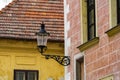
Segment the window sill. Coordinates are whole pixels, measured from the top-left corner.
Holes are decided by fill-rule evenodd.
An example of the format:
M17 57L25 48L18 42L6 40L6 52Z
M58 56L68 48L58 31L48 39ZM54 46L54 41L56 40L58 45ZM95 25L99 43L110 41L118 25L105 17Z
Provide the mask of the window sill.
M81 52L96 44L99 42L99 37L95 37L95 38L87 42L82 44L83 45L78 46L77 49L78 47Z
M118 33L119 31L120 33L120 24L107 31L104 33L108 33L106 34L110 37Z

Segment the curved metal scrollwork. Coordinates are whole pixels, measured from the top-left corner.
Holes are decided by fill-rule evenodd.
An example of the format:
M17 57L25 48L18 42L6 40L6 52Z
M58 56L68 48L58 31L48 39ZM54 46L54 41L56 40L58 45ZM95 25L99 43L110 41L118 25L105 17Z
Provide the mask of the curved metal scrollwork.
M70 57L69 56L65 56L53 55L49 55L43 54L47 49L47 47L45 46L38 46L38 49L41 54L41 55L45 56L46 59L50 59L51 58L55 60L60 64L64 66L66 66L70 65Z
M64 56L52 55L44 55L46 59L50 59L51 58L55 60L60 64L64 66L66 66L70 65L70 57L68 56Z

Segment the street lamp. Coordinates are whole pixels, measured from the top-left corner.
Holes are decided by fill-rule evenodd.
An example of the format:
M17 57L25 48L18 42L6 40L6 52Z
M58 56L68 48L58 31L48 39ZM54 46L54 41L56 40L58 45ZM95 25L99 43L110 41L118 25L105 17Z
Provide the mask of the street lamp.
M37 45L39 51L41 54L41 55L45 56L46 60L47 59L51 58L55 60L60 64L64 66L66 66L70 65L70 60L69 56L63 56L55 55L51 55L43 54L47 49L47 45L48 37L51 35L47 32L46 32L45 28L45 24L43 23L42 22L40 31L36 33L37 37L37 43L38 47Z

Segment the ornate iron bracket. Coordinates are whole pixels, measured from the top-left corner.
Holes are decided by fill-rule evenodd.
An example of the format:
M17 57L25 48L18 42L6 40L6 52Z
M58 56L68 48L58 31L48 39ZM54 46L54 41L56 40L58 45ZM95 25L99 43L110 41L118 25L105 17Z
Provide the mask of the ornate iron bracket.
M70 57L68 56L64 56L52 55L44 55L46 59L50 59L51 58L55 60L60 64L64 66L66 66L70 65Z
M41 55L45 56L46 59L50 59L51 58L55 60L60 64L64 66L66 66L70 65L70 57L68 56L63 56L55 55L51 55L43 54L47 49L47 47L45 46L38 46L38 49L41 54Z

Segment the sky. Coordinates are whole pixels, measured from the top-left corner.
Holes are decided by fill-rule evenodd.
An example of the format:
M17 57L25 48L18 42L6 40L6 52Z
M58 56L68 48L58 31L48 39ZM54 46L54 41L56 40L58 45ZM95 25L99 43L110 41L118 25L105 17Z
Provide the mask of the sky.
M0 0L0 10L6 6L4 5L8 5L12 0Z

